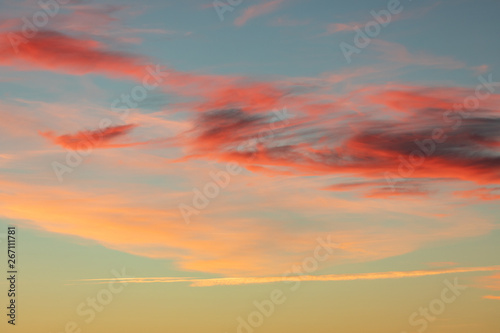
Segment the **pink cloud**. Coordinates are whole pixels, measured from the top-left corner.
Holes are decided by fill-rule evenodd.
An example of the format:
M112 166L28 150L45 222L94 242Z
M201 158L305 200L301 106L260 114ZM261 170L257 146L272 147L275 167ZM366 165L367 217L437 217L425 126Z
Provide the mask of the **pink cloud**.
M263 2L263 3L251 6L246 9L245 10L242 15L235 19L234 24L237 26L242 26L252 19L263 15L268 14L276 10L285 0L273 0L271 1Z
M364 26L368 23L372 21L378 22L378 20L372 15L369 20L345 23L341 23L337 22L333 23L327 25L325 35L329 35L334 34L339 32L354 31L357 26L362 31ZM389 16L391 17L387 24L402 20L410 19L414 18L418 18L422 16L440 4L440 2L436 2L428 6L410 10L406 10L399 14ZM382 14L383 21L388 19Z
M489 188L483 187L482 188L478 188L471 190L454 192L455 196L468 199L476 199L484 201L489 201L500 200L500 187Z
M465 68L466 65L462 62L447 56L437 56L421 52L410 52L404 45L393 42L390 42L379 39L373 39L372 43L375 50L383 54L382 58L386 61L391 61L401 63L407 65L414 65L430 67L436 67L448 69L454 69Z
M327 25L326 30L326 34L333 34L338 32L347 31L353 31L357 27L361 27L363 23L359 22L352 22L350 23L332 23Z
M296 26L301 26L309 24L311 22L308 20L303 20L293 19L285 17L279 17L271 21L271 25L276 26L284 26L282 27L291 26L289 27Z

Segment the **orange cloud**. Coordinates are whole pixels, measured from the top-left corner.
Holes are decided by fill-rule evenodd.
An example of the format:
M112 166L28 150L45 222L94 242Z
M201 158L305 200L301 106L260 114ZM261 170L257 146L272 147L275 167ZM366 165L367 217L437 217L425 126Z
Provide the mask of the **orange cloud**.
M500 266L487 266L485 267L473 267L433 270L397 271L385 272L350 274L311 275L305 275L293 276L289 275L270 277L247 277L225 278L210 278L206 279L192 278L156 277L126 278L126 283L163 283L190 282L191 286L198 287L239 285L256 284L263 284L280 282L297 281L344 281L367 280L396 279L452 274L476 272L500 271ZM94 284L105 283L117 279L82 279L77 282L86 282Z
M125 152L116 150L104 153L96 150L94 158L100 160L99 166L101 178L90 190L88 178L74 179L64 187L43 185L37 179L47 179L50 175L28 180L24 177L23 182L1 179L0 210L3 217L16 220L28 227L96 242L108 248L146 257L172 260L180 269L215 273L227 276L256 276L278 274L287 270L292 264L301 262L307 254L313 251L318 237L331 236L332 240L343 245L324 266L335 264L370 261L410 252L424 245L447 239L454 239L485 234L495 226L474 216L475 224L470 224L471 216L462 212L447 218L437 218L433 216L442 206L436 208L429 202L406 202L391 206L373 201L352 201L323 196L324 192L318 193L305 181L288 184L285 178L275 180L253 174L244 174L231 180L231 185L190 225L185 224L176 205L181 202L191 203L192 191L176 190L176 181L168 191L162 186L139 184L127 161L142 160L142 164L136 166L139 175L143 175L148 161L141 155L128 156ZM182 173L188 179L194 177L193 186L200 186L209 180L197 169L156 159L149 161L159 170L163 168L163 175ZM305 211L316 212L308 220L308 230L289 228L288 219L280 214L273 218L241 218L251 213L270 211L301 215ZM346 222L352 214L360 212L375 216L368 227ZM385 218L396 215L402 217L397 229L385 226ZM416 224L408 220L408 216L422 220L428 223ZM124 184L111 181L116 177L127 180ZM251 182L259 184L249 188ZM328 217L336 215L335 221Z
M500 290L500 274L496 274L494 275L480 278L479 281L479 285L480 287L492 290Z
M484 298L482 299L489 299L496 300L500 300L500 296L487 295L482 297Z
M477 287L494 291L500 291L500 273L490 276L477 278ZM485 299L500 300L500 296L490 295L486 295L482 297Z

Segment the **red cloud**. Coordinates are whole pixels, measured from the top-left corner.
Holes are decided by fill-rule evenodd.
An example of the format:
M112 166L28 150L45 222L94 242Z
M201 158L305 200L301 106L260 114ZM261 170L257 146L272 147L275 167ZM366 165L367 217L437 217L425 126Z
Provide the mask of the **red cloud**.
M219 160L236 160L255 171L259 170L268 174L300 174L304 175L347 174L370 179L383 179L387 173L397 174L415 151L424 154L424 164L412 168L411 173L402 178L430 179L453 178L484 184L500 181L498 148L500 140L498 133L499 118L495 112L487 110L477 111L473 117L462 118L456 113L449 111L456 102L462 102L465 89L419 89L408 87L392 87L388 90L366 87L356 92L362 98L354 101L355 92L337 99L325 93L315 94L314 89L321 91L321 87L313 85L291 87L279 82L258 82L236 77L204 75L169 70L163 86L178 94L202 98L194 102L185 103L195 111L216 110L197 117L196 126L188 135L189 141L179 143L191 149L191 156ZM100 73L112 77L128 77L141 82L145 74L145 58L129 54L109 51L100 43L91 39L75 38L54 32L41 31L26 43L20 43L18 55L8 42L9 33L3 33L4 44L0 44L0 65L11 65L61 71L72 74ZM300 111L302 117L269 133L270 121L264 113L289 105ZM75 135L57 136L52 133L42 134L57 144L72 149L83 140L82 135L91 135L88 130ZM350 104L359 103L355 107L372 109L374 116L354 118L347 113L343 104L347 98ZM428 142L437 128L441 131L443 142L433 143L432 154L427 154L416 142ZM258 139L262 131L267 131L272 140L265 140L248 148L248 141ZM398 111L398 118L388 118L386 110ZM380 196L384 193L376 191L368 195ZM125 143L119 146L135 145L143 143ZM105 142L102 147L118 146ZM405 191L409 194L419 194L419 191ZM498 96L492 96L489 100L493 103ZM117 131L131 129L116 127Z
M471 181L481 184L500 183L500 165L499 146L493 143L500 141L498 130L500 123L497 113L492 110L477 110L472 116L453 111L451 107L461 100L465 90L440 89L435 92L405 89L395 90L384 92L376 91L368 94L365 99L372 102L373 114L365 117L346 117L345 112L333 107L318 108L270 132L270 122L263 113L258 115L245 109L220 110L198 116L195 127L190 133L191 139L192 157L228 161L235 160L252 171L270 174L327 175L350 175L370 180L377 179L378 184L369 184L372 189L366 196L371 197L385 197L397 195L426 195L433 191L418 186L428 180L430 185L444 179ZM308 110L310 96L305 96L296 107ZM397 111L397 117L387 117L384 111L388 107ZM385 181L388 173L400 178L396 184ZM491 195L484 197L493 200L499 197ZM257 140L257 144L248 144L253 140ZM323 118L327 112L330 118ZM258 135L268 132L262 138Z
M85 149L89 146L97 148L110 148L127 147L141 145L146 143L124 143L112 144L109 142L119 137L124 136L133 129L137 125L130 124L126 125L108 127L101 130L89 131L81 131L75 134L67 134L58 136L51 132L40 132L40 134L54 143L68 149L72 150Z
M287 92L272 83L260 82L251 82L243 77L238 77L201 74L182 72L171 69L163 69L158 66L148 69L150 60L141 56L108 50L102 43L89 38L77 38L54 31L40 31L30 39L24 39L22 32L15 32L0 33L0 66L11 66L24 69L38 69L56 71L75 75L94 74L99 74L114 78L128 78L144 84L145 76L156 71L161 78L162 88L179 95L201 97L201 101L197 101L193 108L202 111L210 109L235 107L260 111L282 106L280 102Z
M125 77L142 78L144 74L144 65L145 59L141 57L122 53L109 51L100 43L91 39L75 38L53 31L39 31L35 36L26 40L21 32L8 32L0 35L0 65L12 65L23 68L35 67L46 70L53 70L78 75L93 73L103 73L112 77Z

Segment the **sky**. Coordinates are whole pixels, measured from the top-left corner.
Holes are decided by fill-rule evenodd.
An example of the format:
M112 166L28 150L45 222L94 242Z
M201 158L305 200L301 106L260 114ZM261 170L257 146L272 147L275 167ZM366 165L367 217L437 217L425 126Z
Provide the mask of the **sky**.
M0 237L2 273L7 277L7 227L16 226L16 324L8 323L9 281L2 277L2 331L59 333L150 332L264 333L289 332L497 333L500 329L500 208L500 45L498 41L500 2L493 0L359 0L190 0L180 1L0 0Z

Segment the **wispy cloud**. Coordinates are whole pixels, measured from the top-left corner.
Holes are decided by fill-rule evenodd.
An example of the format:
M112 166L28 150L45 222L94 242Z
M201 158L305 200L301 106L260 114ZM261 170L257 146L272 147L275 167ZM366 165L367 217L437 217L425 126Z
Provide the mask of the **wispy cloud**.
M346 32L353 31L357 28L362 29L365 25L371 21L376 21L375 17L371 16L369 20L363 21L353 21L345 23L339 22L330 23L326 27L326 32L322 35L330 35L341 32ZM411 10L406 10L399 14L394 15L390 15L388 23L409 19L415 18L419 18L440 4L440 2L436 2L428 6L415 9ZM387 20L385 17L382 19Z
M487 295L482 297L484 298L482 299L500 300L500 296Z
M309 20L291 19L293 18L283 17L277 17L270 22L271 25L276 26L288 27L299 26L303 26L309 24L310 22Z
M489 293L493 291L493 292L497 292L500 291L500 273L496 273L496 274L489 276L485 276L476 278L476 287L479 288L483 289L488 290ZM500 295L494 295L488 294L483 296L482 299L500 300Z
M468 199L476 199L484 201L488 201L499 200L500 198L500 187L494 187L490 188L484 187L479 188L465 191L461 191L455 192L455 196Z
M396 271L353 274L308 275L295 276L285 275L287 276L264 277L247 277L225 278L210 278L206 279L192 278L158 277L129 278L125 280L128 283L164 283L187 282L191 283L191 286L198 287L221 286L274 283L278 282L297 281L344 281L367 280L397 279L452 274L476 272L500 271L500 266L486 266L484 267L472 267L432 270ZM97 284L106 283L110 281L114 281L117 279L82 279L75 282Z
M40 132L41 135L56 144L68 149L75 150L82 149L82 147L103 148L115 148L135 146L145 144L145 142L133 142L111 143L111 141L124 136L138 125L132 124L127 124L129 125L111 126L101 130L87 131L81 131L75 134L57 135L50 131L48 132Z
M375 50L382 54L381 58L385 60L400 63L406 65L415 65L429 67L433 67L449 69L458 69L466 67L465 63L448 56L438 56L421 52L418 53L409 51L404 45L398 43L386 41L379 39L374 39L372 42Z
M40 31L26 43L22 43L17 46L18 52L11 45L10 41L13 35L17 33L22 37L22 32L12 32L0 34L0 52L3 56L0 60L0 65L9 66L25 69L41 69L80 75L91 73L102 73L114 77L127 77L141 78L144 74L143 57L107 50L103 43L87 38L76 38L54 31Z
M237 26L242 26L246 24L250 20L263 15L268 14L276 10L285 0L273 0L254 5L246 8L242 15L235 19L234 24Z

